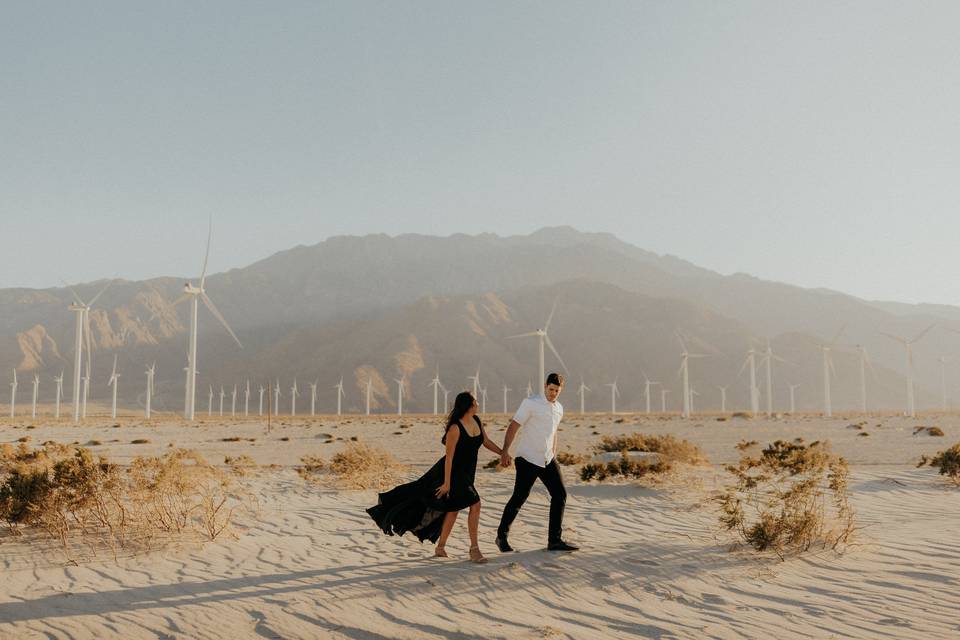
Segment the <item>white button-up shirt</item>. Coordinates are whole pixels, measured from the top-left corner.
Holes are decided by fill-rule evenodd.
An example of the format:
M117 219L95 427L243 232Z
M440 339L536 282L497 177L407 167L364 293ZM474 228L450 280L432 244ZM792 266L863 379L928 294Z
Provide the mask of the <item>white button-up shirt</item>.
M524 399L512 419L521 425L515 444L514 456L525 460L540 467L545 467L553 458L553 442L563 415L563 408L559 401L548 402L543 394Z

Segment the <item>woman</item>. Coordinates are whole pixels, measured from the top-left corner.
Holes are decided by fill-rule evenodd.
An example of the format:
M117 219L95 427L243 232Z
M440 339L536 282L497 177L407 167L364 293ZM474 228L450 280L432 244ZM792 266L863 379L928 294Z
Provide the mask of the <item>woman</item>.
M445 433L441 441L446 447L446 454L418 480L397 487L388 492L379 494L378 504L366 510L383 531L389 535L402 535L409 530L422 541L428 539L437 543L434 556L446 558L445 545L460 510L469 507L468 526L471 545L470 560L476 563L483 563L487 561L481 553L478 544L478 528L480 512L480 499L474 485L478 451L481 444L498 455L503 451L487 437L480 420L476 415L477 402L470 392L462 392L456 396L453 408L446 420Z

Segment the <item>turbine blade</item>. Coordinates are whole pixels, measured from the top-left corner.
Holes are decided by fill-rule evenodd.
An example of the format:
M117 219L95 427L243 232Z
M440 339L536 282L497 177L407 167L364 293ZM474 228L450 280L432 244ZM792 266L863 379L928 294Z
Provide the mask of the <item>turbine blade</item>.
M200 288L203 289L208 262L209 255L212 235L212 213L209 219L208 232L208 236L205 256L200 278Z
M550 325L554 316L557 307L558 299L560 298L555 298L552 308L545 325L543 330L546 332Z
M846 328L846 323L844 323L829 344L834 344L840 337L844 332Z
M110 280L95 296L90 302L87 306L91 308L94 304L102 295L112 284L114 280Z
M883 336L887 337L901 343L902 344L906 345L907 341L903 338L899 336L897 336L884 332L880 332Z
M687 348L682 336L678 330L673 331L681 344L683 351L686 352Z
M66 282L61 280L66 288L73 296L77 304L81 306L86 306L85 304L75 290L66 283Z
M555 348L548 335L543 335L546 343L552 352L557 358L566 373L569 375L569 371L566 366L559 354Z
M507 337L504 339L512 339L526 337L538 336L539 334L536 332L530 332L528 333L520 334L512 336Z
M201 292L200 296L209 311L214 315L240 347L243 348L241 343L223 316L213 303L211 299L207 296L205 292Z
M929 326L925 329L919 334L910 341L911 345L912 344L918 341L932 329L937 325L934 323Z

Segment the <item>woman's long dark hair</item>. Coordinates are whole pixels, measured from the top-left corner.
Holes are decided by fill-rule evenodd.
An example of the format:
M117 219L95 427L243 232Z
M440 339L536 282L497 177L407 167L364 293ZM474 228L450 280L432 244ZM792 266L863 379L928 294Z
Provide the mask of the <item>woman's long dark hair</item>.
M447 431L451 425L456 424L461 421L464 416L474 404L475 400L472 394L467 391L463 391L456 396L453 407L446 419L443 436L441 442L445 444Z

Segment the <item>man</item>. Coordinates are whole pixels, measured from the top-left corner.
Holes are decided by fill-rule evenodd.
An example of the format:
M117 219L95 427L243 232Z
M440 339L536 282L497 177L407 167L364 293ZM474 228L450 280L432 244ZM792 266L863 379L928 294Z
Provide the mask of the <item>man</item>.
M513 459L516 467L516 477L514 491L504 510L498 529L496 543L501 552L514 551L508 540L509 529L527 498L534 483L538 478L545 485L551 497L548 531L548 551L574 551L579 548L562 540L562 521L566 498L566 493L559 466L556 460L558 429L564 409L557 399L563 387L564 379L560 374L552 373L546 378L543 394L524 399L509 425L502 448L501 461L502 466L509 466ZM511 457L508 451L516 437L515 459Z

